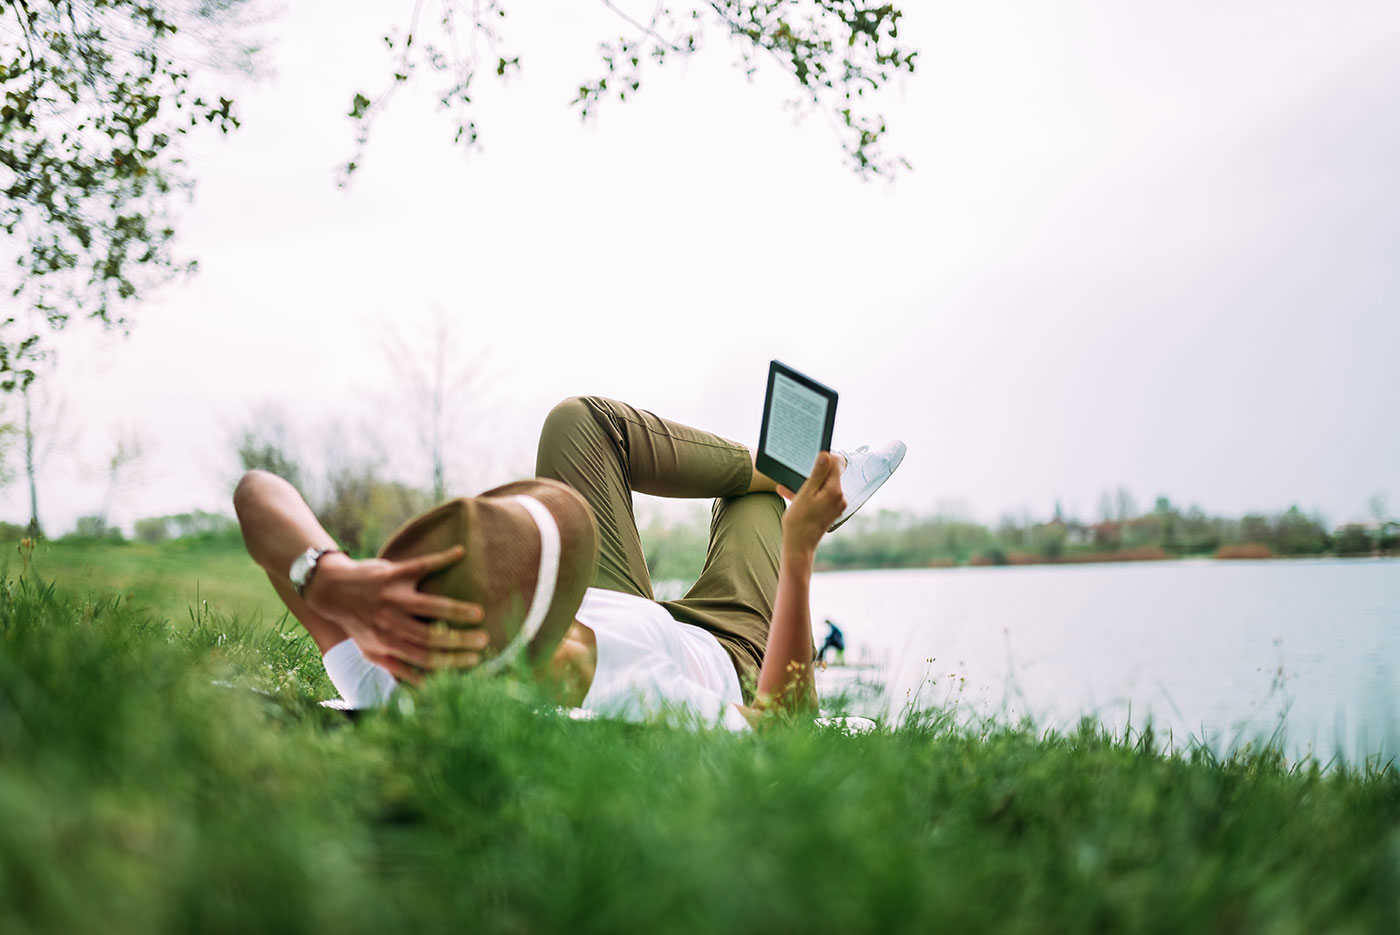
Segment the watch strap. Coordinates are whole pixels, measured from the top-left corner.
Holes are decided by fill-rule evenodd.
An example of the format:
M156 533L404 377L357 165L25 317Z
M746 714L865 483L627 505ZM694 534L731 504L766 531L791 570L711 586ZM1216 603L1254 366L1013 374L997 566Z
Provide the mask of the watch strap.
M293 563L292 584L298 595L304 597L305 591L313 579L320 561L326 555L335 553L344 554L343 550L335 548L318 549L310 548ZM296 565L304 562L307 569L299 582L295 576Z

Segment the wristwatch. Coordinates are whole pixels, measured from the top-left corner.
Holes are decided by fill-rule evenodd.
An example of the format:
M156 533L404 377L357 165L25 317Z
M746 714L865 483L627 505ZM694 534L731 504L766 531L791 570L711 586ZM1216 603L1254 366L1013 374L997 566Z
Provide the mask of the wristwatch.
M308 549L294 560L289 571L289 577L298 595L303 596L313 577L320 559L328 554L342 552L338 549L318 549L313 547Z

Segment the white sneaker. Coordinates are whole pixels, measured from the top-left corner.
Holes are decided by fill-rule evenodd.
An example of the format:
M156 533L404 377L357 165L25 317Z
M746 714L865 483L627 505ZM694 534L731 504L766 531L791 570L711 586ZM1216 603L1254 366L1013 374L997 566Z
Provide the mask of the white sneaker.
M867 446L862 446L850 452L836 452L847 461L841 480L843 494L847 502L847 508L828 531L834 531L849 519L897 469L907 452L907 447L902 441L892 441L874 450Z

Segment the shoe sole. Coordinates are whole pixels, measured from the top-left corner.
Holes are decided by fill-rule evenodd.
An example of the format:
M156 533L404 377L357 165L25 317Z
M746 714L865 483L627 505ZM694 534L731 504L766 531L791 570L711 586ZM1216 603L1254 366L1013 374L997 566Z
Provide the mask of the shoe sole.
M856 497L856 504L847 515L840 519L827 530L828 533L834 531L851 519L886 481L891 477L901 464L907 452L907 445L892 465L888 473L881 478L868 485L859 492Z

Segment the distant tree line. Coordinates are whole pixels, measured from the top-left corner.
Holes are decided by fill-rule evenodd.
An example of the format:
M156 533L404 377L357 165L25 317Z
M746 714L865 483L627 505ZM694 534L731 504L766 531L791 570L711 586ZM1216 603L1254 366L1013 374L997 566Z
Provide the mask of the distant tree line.
M1065 517L1058 506L1052 518L1042 521L1006 516L994 527L947 516L922 516L881 511L870 517L853 519L854 528L843 535L829 537L823 544L818 560L828 568L911 567L966 564L995 565L1052 562L1125 561L1200 556L1227 558L1393 554L1400 552L1400 523L1379 518L1371 524L1350 524L1333 531L1319 515L1305 513L1296 506L1275 514L1250 514L1237 518L1212 516L1195 506L1183 510L1161 496L1151 510L1134 515L1107 516L1093 523Z
M382 476L381 464L371 461L357 461L328 472L312 484L309 502L324 527L348 553L358 556L371 556L394 529L407 519L432 505L432 493ZM192 542L241 542L237 522L229 515L199 510L137 519L134 524L132 540L143 543ZM59 541L127 542L125 531L97 513L79 517L73 529ZM251 458L244 462L248 469L257 468L273 471L296 484L302 482L302 470L293 463ZM16 541L29 535L26 525L0 521L0 541Z
M1209 515L1197 507L1181 509L1162 496L1150 511L1130 513L1131 501L1119 499L1124 508L1091 523L1065 517L1058 507L1049 520L1005 516L993 527L958 516L917 514L884 510L856 517L840 534L826 537L818 554L819 568L848 569L1152 560L1182 557L1257 558L1330 555L1356 556L1400 554L1400 521L1387 518L1373 503L1374 522L1330 528L1320 516L1303 512L1296 506L1274 514L1255 513L1236 518ZM653 577L694 577L703 562L706 542L705 529L697 524L653 524L642 532Z
M992 527L959 517L880 510L869 516L857 516L841 534L826 538L818 554L819 567L829 570L1152 560L1196 556L1235 558L1400 555L1400 522L1373 508L1374 521L1330 529L1321 517L1293 507L1274 514L1255 513L1236 518L1210 516L1198 508L1180 509L1161 497L1150 512L1087 523L1057 514L1044 521L1008 516ZM433 505L435 492L388 478L376 460L351 461L314 480L277 442L245 433L238 446L241 467L270 470L310 493L310 503L328 532L353 555L370 555L401 522ZM641 530L646 558L654 579L694 579L703 565L708 533L702 520L663 522L657 517ZM225 514L196 511L140 519L134 525L134 539L146 543L188 540L237 539L237 524ZM123 532L98 515L81 516L68 539L123 541ZM0 522L0 540L16 540L27 533L23 525Z
M819 569L898 568L1153 560L1193 556L1228 558L1400 555L1400 519L1392 518L1381 495L1370 498L1371 521L1330 528L1321 516L1293 507L1273 514L1253 513L1236 518L1210 515L1196 505L1184 509L1159 496L1150 510L1138 511L1131 496L1122 489L1102 499L1099 520L1090 522L1067 516L1057 503L1049 519L1006 515L995 525L986 525L949 511L926 515L885 510L863 512L838 535L826 537L817 556ZM444 435L429 419L409 444L420 448L424 484L407 483L389 474L389 444L369 431L356 434L374 443L357 455L341 450L322 471L314 471L276 414L264 414L231 439L239 470L266 469L301 489L326 530L352 555L371 555L400 523L447 497L443 466L450 461ZM641 531L646 558L654 580L694 580L703 564L708 538L705 520L696 518L666 522L654 517ZM237 539L237 525L228 515L197 511L138 519L133 527L134 539L151 544L180 540ZM108 493L102 512L82 517L68 538L121 541L125 535L106 519ZM445 385L447 378L434 371L422 395L443 407L464 387ZM0 522L0 540L32 534L24 526ZM416 407L432 414L434 406Z

